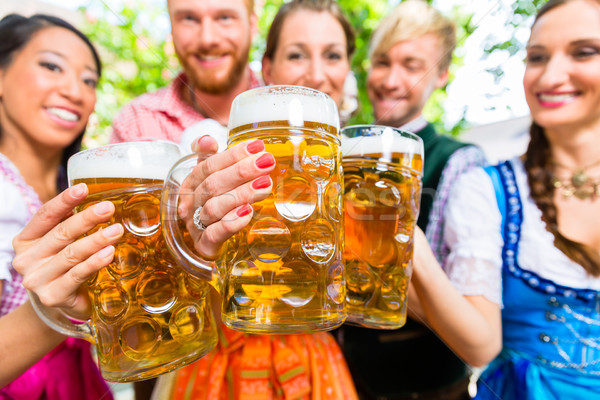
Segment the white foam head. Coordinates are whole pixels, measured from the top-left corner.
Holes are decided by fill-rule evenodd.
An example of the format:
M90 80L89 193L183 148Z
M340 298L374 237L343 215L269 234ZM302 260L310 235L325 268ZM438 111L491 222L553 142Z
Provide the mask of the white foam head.
M367 154L383 154L383 158L391 158L391 153L398 153L419 154L423 157L423 145L422 140L412 133L403 132L389 127L365 127L364 130L369 132L373 135L367 136L361 136L347 137L342 130L341 148L343 157L354 156L361 156ZM355 128L349 126L346 130Z
M304 121L317 122L333 126L339 129L339 116L336 104L331 97L320 91L300 86L284 85L275 85L248 90L242 93L235 98L231 108L228 126L229 130L244 125L260 122L280 120L289 121L291 126L304 126Z
M139 141L108 145L84 151L76 154L69 159L68 166L68 178L70 182L78 179L91 178L136 178L165 180L171 168L181 156L181 150L177 144L169 141Z

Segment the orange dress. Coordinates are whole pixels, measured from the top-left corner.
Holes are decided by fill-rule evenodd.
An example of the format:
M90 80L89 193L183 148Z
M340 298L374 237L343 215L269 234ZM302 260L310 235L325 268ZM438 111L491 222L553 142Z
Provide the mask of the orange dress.
M341 351L332 335L326 332L307 334L281 335L249 335L222 326L219 343L215 349L199 360L174 372L169 378L172 382L166 385L167 393L164 386L161 395L173 400L289 400L293 399L312 400L330 399L351 400L358 399L349 371Z

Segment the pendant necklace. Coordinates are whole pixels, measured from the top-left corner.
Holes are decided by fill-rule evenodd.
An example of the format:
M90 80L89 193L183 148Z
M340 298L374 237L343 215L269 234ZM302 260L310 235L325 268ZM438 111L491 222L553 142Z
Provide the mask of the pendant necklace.
M561 179L553 174L551 181L554 188L560 191L564 198L569 198L573 196L579 199L584 200L590 199L595 200L600 194L600 178L593 178L588 175L586 171L600 164L600 160L586 166L573 170L553 160L552 165L565 169L572 173L571 179Z

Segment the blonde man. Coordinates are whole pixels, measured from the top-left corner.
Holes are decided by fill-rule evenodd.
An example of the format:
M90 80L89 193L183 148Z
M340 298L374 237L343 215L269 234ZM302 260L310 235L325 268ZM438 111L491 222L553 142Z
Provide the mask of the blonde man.
M485 158L480 149L437 134L432 124L428 123L422 116L423 108L433 92L447 84L452 53L456 44L454 23L424 1L410 0L401 3L383 19L371 38L370 51L371 66L367 80L367 91L374 110L375 123L397 127L414 132L423 139L425 146L425 161L420 214L418 224L427 234L438 258L443 261L446 253L442 240L444 209L449 189L457 177L471 168L485 164ZM344 326L342 331L346 357L359 391L363 399L467 399L468 369L426 326L409 319L405 327L391 332Z

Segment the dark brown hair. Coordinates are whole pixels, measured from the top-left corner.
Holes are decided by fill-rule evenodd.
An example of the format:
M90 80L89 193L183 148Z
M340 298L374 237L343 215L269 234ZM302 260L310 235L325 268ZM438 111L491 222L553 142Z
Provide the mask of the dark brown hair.
M58 27L66 29L78 36L89 48L94 59L97 72L99 77L101 74L101 64L99 56L96 50L90 41L81 31L62 19L54 16L39 14L28 17L16 14L9 14L0 20L0 60L0 69L5 69L9 67L17 54L25 47L36 33L48 27ZM83 137L85 130L68 146L63 151L61 166L61 170L59 173L57 185L59 191L67 187L66 176L66 166L69 157L80 150ZM2 130L0 125L0 137L2 134Z
M279 9L271 24L266 40L266 48L262 59L273 59L278 46L281 32L285 19L296 11L303 10L309 10L319 12L328 12L339 22L343 29L346 39L346 50L349 61L355 49L355 35L353 27L343 12L336 0L293 0L288 3L283 4Z
M525 155L525 163L532 198L542 213L542 218L546 225L546 229L554 236L554 245L572 260L580 265L590 274L594 276L600 276L600 256L595 249L582 243L571 240L561 234L558 228L558 212L553 200L554 196L554 187L552 183L552 172L550 143L545 135L544 128L533 122L530 128L530 142ZM537 15L534 25L542 15L570 0L550 0L541 7Z

